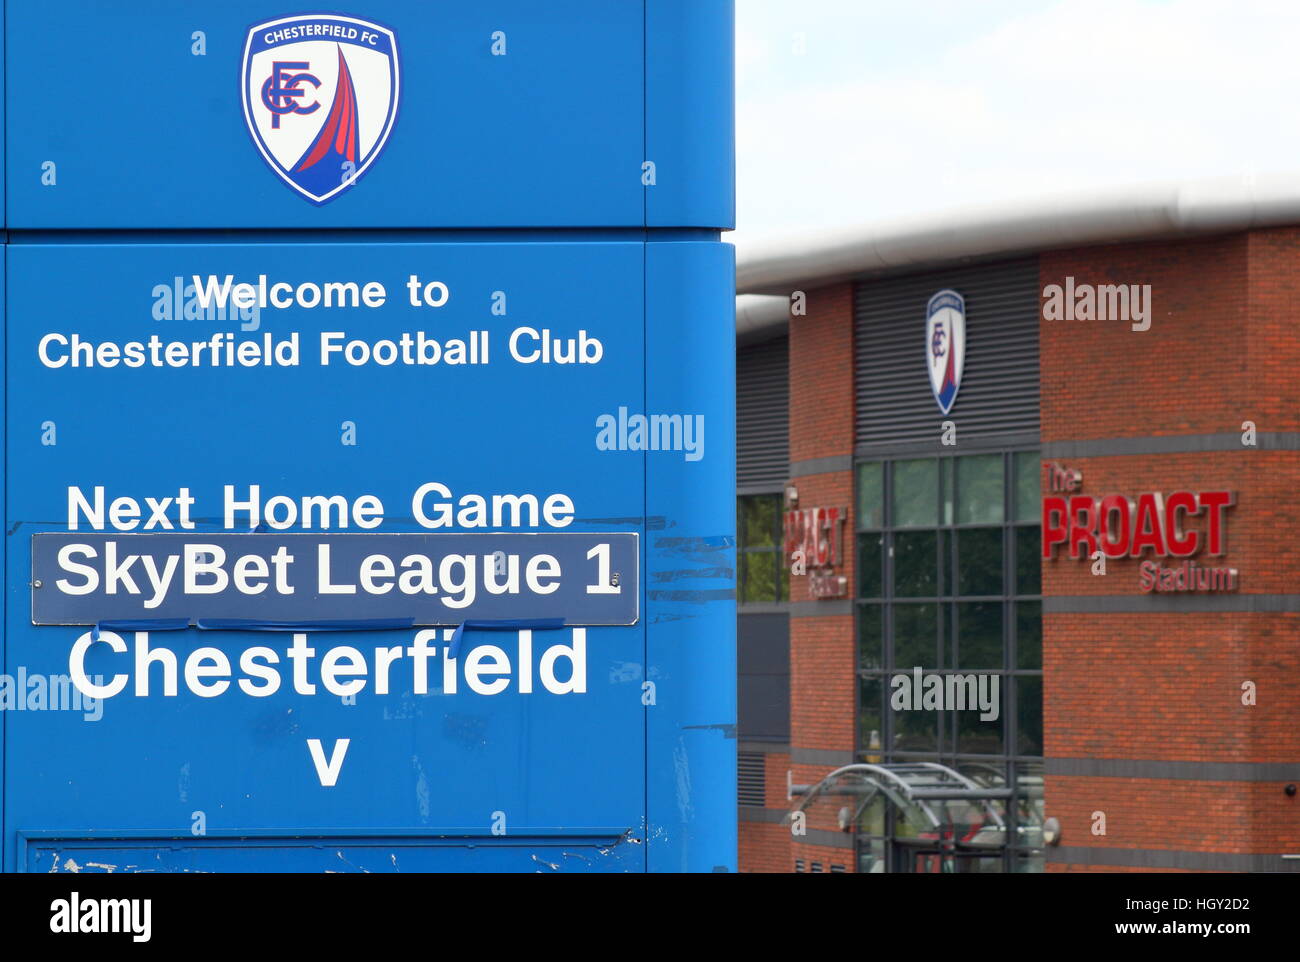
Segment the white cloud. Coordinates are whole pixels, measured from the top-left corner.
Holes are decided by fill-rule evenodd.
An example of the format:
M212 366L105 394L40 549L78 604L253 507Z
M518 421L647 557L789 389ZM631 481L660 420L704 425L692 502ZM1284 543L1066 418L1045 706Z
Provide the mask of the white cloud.
M794 229L831 226L1059 190L1295 168L1300 188L1300 61L1291 50L1300 30L1300 4L1203 0L1069 0L1031 5L1033 10L939 29L923 18L940 10L960 14L950 3L907 6L810 0L777 9L751 0L738 3L738 241ZM809 55L791 56L788 36L797 29L808 33Z

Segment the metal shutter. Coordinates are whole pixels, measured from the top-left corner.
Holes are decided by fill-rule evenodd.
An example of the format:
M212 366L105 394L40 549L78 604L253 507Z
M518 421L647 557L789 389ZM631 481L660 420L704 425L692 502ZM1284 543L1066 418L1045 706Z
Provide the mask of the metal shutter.
M784 613L740 613L737 620L738 733L742 739L788 741L790 734L790 670L789 615Z
M966 302L967 353L957 401L948 417L956 423L959 443L975 439L993 440L1006 435L1039 434L1039 323L1040 299L1037 257L997 263L953 268L902 277L861 281L855 287L857 438L860 453L872 453L870 448L910 442L937 443L943 418L932 396L925 359L925 313L928 300L936 292L947 287L963 295Z
M761 807L765 806L765 754L760 752L739 751L737 755L738 797L739 804L743 806Z
M783 337L740 348L737 355L737 484L740 494L780 492L789 475L789 404L788 337Z

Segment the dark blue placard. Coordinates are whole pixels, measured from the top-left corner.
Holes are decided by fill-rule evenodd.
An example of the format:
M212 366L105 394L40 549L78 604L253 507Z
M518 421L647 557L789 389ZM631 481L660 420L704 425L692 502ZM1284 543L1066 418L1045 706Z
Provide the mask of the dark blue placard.
M256 622L308 622L407 619L417 625L455 625L470 620L561 619L568 625L632 625L638 620L638 535L631 533L397 533L390 534L170 533L145 534L61 532L32 535L32 623L38 625L89 625L104 621L234 619Z

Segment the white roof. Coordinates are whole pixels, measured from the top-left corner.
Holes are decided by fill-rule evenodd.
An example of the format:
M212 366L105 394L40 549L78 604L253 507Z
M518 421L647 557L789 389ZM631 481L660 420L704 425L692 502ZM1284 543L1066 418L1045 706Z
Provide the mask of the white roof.
M1178 183L1156 183L1103 191L1084 192L926 214L852 228L794 234L771 240L738 245L737 280L737 333L743 341L775 335L788 319L788 298L792 290L807 290L859 277L872 277L1064 248L1219 233L1300 223L1300 176L1300 172Z

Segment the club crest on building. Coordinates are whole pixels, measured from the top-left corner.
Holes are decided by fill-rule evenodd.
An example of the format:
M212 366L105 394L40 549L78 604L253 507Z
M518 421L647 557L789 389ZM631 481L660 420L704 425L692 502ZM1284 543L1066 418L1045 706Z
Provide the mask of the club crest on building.
M926 351L932 392L942 413L946 415L953 407L961 384L965 355L966 338L964 297L954 291L946 289L935 293L928 302L926 328Z
M296 14L250 26L241 67L241 89L246 125L266 164L297 193L317 205L327 203L351 188L381 155L396 118L400 88L399 60L396 35L390 28L355 17L330 13Z

